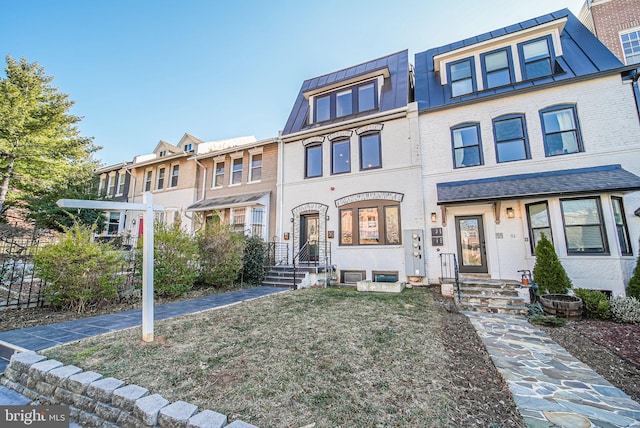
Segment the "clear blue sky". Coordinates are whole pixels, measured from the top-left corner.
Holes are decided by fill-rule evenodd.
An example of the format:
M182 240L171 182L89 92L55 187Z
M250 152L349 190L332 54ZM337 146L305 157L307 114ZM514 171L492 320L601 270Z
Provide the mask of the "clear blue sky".
M95 156L105 165L115 164L152 151L161 139L176 145L185 132L207 141L250 135L261 139L275 137L283 127L302 83L306 79L406 49L412 62L416 53L567 7L577 15L585 0L437 0L397 0L393 1L335 0L313 1L257 0L253 1L77 0L0 0L0 50L4 70L6 54L39 63L54 80L53 84L77 102L71 113L85 117L79 126L83 135L93 137L96 144L104 148Z

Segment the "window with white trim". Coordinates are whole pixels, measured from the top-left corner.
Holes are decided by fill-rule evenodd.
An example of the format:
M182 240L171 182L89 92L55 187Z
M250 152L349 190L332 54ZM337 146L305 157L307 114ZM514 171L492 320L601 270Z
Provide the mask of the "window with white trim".
M251 155L250 160L250 177L249 181L255 182L261 180L262 167L262 153L260 153Z
M112 236L119 234L119 226L120 222L121 214L120 212L109 212L107 217L106 232L107 235Z
M145 178L144 191L149 191L151 190L152 180L152 171L150 170L145 172Z
M172 188L178 186L179 172L179 165L173 165L171 171L170 187Z
M118 185L117 194L118 196L123 195L125 190L126 174L125 172L120 172L118 176Z
M235 231L240 233L244 233L245 225L246 208L234 208L232 211L232 221L233 227Z
M627 65L640 63L640 29L625 33L621 33L620 36L624 58Z
M109 175L108 179L107 190L107 197L112 197L114 196L116 175Z
M107 179L104 175L100 178L98 190L98 195L102 196L103 195L106 193L106 187Z
M163 167L161 168L159 168L158 173L156 186L156 190L161 190L164 188L165 172L165 168Z
M224 183L225 167L225 162L223 161L218 161L220 162L215 162L215 166L214 179L213 187L222 187Z
M340 209L340 236L339 245L343 246L358 245L396 245L401 244L400 203L387 200L369 200L346 205Z
M230 184L240 184L242 181L242 176L243 160L240 156L240 158L236 158L232 160L231 180Z

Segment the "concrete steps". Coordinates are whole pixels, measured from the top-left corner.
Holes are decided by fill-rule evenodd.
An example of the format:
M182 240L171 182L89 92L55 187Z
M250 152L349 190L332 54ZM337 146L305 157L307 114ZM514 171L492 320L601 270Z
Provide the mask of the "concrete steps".
M323 266L310 266L300 265L296 266L295 279L294 275L293 265L281 265L279 266L275 266L270 268L262 282L262 286L267 286L292 288L294 284L298 285L301 283L308 273L317 273L325 271Z
M456 302L461 311L471 311L504 314L510 314L525 315L529 312L525 304L529 303L528 298L528 289L523 289L518 282L507 280L495 280L480 278L465 278L460 280L460 294L458 298L457 290L454 291Z

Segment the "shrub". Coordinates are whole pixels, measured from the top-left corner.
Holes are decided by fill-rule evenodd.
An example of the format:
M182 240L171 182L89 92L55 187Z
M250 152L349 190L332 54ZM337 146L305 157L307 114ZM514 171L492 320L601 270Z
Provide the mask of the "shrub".
M575 296L582 298L584 315L588 318L607 319L611 318L611 310L608 298L605 294L597 290L590 290L579 288L575 289Z
M169 226L162 223L156 223L154 229L154 295L176 297L182 295L191 290L198 275L197 265L198 259L197 243L194 238L182 230L179 223ZM142 249L140 245L137 250L138 254L136 261L142 266ZM141 274L142 268L136 270Z
M98 304L101 300L116 298L118 287L124 280L124 276L118 275L122 259L121 255L108 244L97 242L92 242L94 228L77 224L65 229L58 243L48 245L38 252L34 259L34 268L36 272L46 283L43 289L43 295L46 301L57 308L68 309L81 314L91 305Z
M541 239L536 246L535 250L536 258L536 262L533 269L533 273L534 279L537 284L541 294L545 293L558 294L565 294L572 286L571 282L558 258L553 245L543 233Z
M610 299L610 304L612 316L615 321L621 323L632 323L636 324L640 323L640 301L634 297L629 297L617 296Z
M266 254L265 242L259 236L252 236L245 239L242 274L243 280L250 283L257 284L261 283L263 280L265 275L264 262Z
M215 286L224 286L232 284L241 272L243 265L244 236L234 231L227 225L218 224L216 225L208 225L205 229L200 232L197 239L200 259L200 272L199 281L203 283Z
M640 299L640 256L639 256L632 276L628 284L626 291L627 296L631 297L635 297L636 299Z

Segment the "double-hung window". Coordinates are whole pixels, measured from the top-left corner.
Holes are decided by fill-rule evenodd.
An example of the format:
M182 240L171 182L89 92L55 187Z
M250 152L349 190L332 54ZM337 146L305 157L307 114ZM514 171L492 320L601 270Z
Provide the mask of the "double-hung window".
M363 170L382 168L381 143L380 133L376 132L375 133L361 134L359 144L360 152L360 169Z
M474 78L474 65L472 57L448 64L447 68L451 91L451 96L456 97L471 93L476 90L476 86Z
M633 64L640 63L640 30L637 30L626 33L620 35L625 62L628 65Z
M375 80L336 90L327 94L319 95L314 97L314 122L320 122L361 112L376 109L378 104L377 95L377 83Z
M224 183L225 165L225 161L215 162L214 180L213 187L222 187Z
M144 191L149 191L151 190L152 182L152 171L150 170L145 172L145 178Z
M583 151L578 119L575 105L560 105L547 108L540 111L542 125L544 136L545 152L547 157L552 156L575 153Z
M314 144L316 145L305 146L305 178L309 178L322 176L323 172L322 161L322 144Z
M350 139L341 139L339 140L335 140L331 142L331 164L332 174L337 174L346 173L350 172L351 168L350 161Z
M241 158L236 158L232 160L231 183L229 184L240 184L242 180L243 159L240 157Z
M179 165L173 165L171 171L170 187L172 188L178 186L179 170Z
M455 126L451 129L454 160L454 167L457 168L482 165L483 161L480 132L480 128L478 123L468 123Z
M496 149L497 162L504 162L527 159L530 157L526 127L524 114L513 114L499 117L493 120L493 126Z
M114 175L110 175L108 178L107 191L107 197L113 197L114 195L115 185L115 181L116 177Z
M384 200L370 200L347 205L340 209L340 246L357 245L397 245L401 244L400 207L398 203Z
M258 153L251 156L250 161L250 181L261 181L262 163L262 154Z
M101 177L100 180L98 189L98 193L101 197L106 191L106 181L107 183L106 177Z
M526 209L529 227L529 235L532 254L535 254L535 248L541 239L543 234L552 242L553 242L549 213L548 203L544 201L526 205Z
M565 232L565 236L568 254L605 254L609 253L604 225L602 219L602 215L600 199L596 197L591 198L573 199L560 199Z
M164 188L165 172L165 168L163 167L158 170L158 175L157 179L156 190L161 190Z
M125 190L126 174L125 172L121 172L118 176L118 186L117 195L123 195Z
M611 197L617 234L621 252L622 255L632 255L632 249L625 215L624 211L623 202L621 197Z
M550 36L547 36L523 43L518 45L523 80L529 80L550 75L554 73L554 66L555 60L552 45L552 41Z
M484 88L487 89L511 84L512 82L513 71L511 66L512 62L510 49L507 48L487 53L481 55L481 62L483 70L483 78Z

